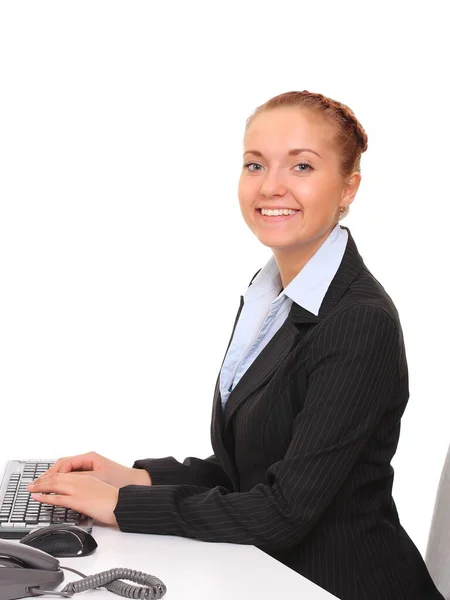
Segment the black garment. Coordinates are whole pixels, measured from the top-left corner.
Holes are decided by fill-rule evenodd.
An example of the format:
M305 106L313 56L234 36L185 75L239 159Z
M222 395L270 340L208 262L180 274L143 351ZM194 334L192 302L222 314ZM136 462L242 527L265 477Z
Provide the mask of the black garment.
M288 318L239 380L222 412L218 377L215 390L211 432L214 455L207 459L188 458L181 464L171 457L138 461L133 466L149 470L154 486L127 486L120 489L115 514L121 531L176 535L214 542L253 544L343 600L444 600L431 579L421 555L401 525L392 496L393 470L390 463L398 444L401 418L409 397L407 361L399 315L389 295L365 266L348 228L348 243L340 266L324 298L318 317L293 302ZM242 296L235 326L243 304Z

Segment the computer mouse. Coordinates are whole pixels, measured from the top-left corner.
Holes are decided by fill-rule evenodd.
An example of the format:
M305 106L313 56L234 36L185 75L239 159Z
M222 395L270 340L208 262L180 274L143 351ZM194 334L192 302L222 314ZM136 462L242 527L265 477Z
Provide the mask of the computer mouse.
M20 540L21 543L41 550L55 557L79 557L88 555L93 553L97 547L97 543L91 534L78 526L66 524L52 524L54 525L45 526L31 532Z

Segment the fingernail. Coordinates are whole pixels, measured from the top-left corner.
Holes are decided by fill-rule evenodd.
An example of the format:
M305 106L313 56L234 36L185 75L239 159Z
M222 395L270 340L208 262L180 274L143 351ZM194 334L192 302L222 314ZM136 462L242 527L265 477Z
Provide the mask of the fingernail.
M30 490L35 488L35 483L29 483L27 487L27 490Z
M32 495L31 493L31 497L36 500L37 499L42 495L37 493L36 493L33 493Z

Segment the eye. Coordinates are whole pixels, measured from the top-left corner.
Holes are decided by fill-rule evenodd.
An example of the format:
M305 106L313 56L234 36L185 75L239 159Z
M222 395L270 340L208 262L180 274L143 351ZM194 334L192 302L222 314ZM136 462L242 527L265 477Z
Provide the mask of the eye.
M308 172L309 170L313 170L313 168L307 163L303 162L298 164L294 166L299 166L303 168L299 171L302 172ZM259 167L261 167L262 166L257 163L252 162L248 162L244 164L244 168L245 168L251 172L255 172L255 169L250 169L249 167L253 165L255 165ZM258 169L256 170L261 170L259 169Z
M297 166L306 167L306 169L301 169L302 172L306 172L310 170L313 170L313 168L307 163L302 162L294 166Z
M262 166L257 163L249 162L248 162L244 164L244 168L245 168L251 172L253 172L253 170L248 168L252 165L260 166Z

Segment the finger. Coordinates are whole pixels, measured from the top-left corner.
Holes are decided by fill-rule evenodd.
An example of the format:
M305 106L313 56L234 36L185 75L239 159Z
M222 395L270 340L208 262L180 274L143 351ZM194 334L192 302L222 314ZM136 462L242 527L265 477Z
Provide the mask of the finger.
M62 472L70 472L70 466L73 458L77 457L72 457L62 457L55 461L55 462L43 475Z
M68 495L51 494L37 493L32 493L31 497L36 501L51 505L60 506L71 509L76 510L74 501L72 497Z
M62 463L59 469L59 472L64 473L68 473L72 471L93 471L94 462L92 457L87 455L78 455L71 457Z
M92 470L92 460L88 460L82 455L78 455L80 456L67 457L61 461L62 462L58 465L57 472L62 473L68 473L74 471Z
M44 473L58 472L60 466L63 461L67 460L68 457L62 457L55 461L55 463Z
M70 494L74 492L74 483L80 479L72 477L73 474L62 474L58 473L56 474L51 474L46 476L42 476L40 479L28 484L27 489L29 492L38 493L47 493Z
M57 460L54 465L47 470L41 477L48 475L46 474L61 473L69 473L73 471L91 471L93 468L93 460L86 455L79 455L75 456L69 457L64 457Z
M81 476L88 476L96 478L94 479L99 479L98 474L97 472L93 471L70 471L72 472L64 473L60 472L55 474L61 475L67 475L80 477ZM34 481L35 482L39 481L40 482L45 479L49 476L54 474L51 473L46 472Z

